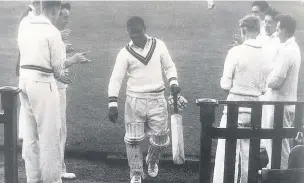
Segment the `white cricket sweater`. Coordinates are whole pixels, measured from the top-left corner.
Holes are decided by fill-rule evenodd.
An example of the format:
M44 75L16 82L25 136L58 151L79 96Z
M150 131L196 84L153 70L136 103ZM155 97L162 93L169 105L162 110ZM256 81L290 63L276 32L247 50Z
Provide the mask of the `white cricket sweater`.
M223 75L221 79L221 88L228 91L233 94L239 95L243 95L257 97L261 95L265 92L266 88L267 77L270 71L270 63L267 59L261 45L260 41L253 39L245 41L242 45L236 46L230 49L226 58L224 68Z
M43 15L38 16L27 16L27 18L24 18L20 24L18 31L18 44L20 52L20 79L28 79L36 81L50 82L54 82L56 78L61 76L64 72L64 62L66 58L65 53L62 48L62 42L61 35L57 28L50 22L50 20Z
M177 84L177 73L175 65L164 42L158 39L152 38L146 35L148 39L144 49L142 49L134 45L132 40L128 45L122 49L117 56L116 61L110 80L108 90L109 102L109 106L117 106L117 100L123 79L127 72L128 77L127 88L127 95L140 96L145 93L155 93L162 92L165 88L162 74L164 70L165 77L170 81L170 85Z

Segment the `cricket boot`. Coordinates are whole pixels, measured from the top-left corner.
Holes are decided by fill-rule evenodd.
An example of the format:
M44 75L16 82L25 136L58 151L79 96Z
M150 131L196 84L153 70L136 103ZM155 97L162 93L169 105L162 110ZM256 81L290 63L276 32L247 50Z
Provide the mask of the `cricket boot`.
M146 163L148 166L148 172L149 176L153 178L157 176L159 171L158 165L159 164L155 163L150 162L149 164L148 159L148 155L146 158Z

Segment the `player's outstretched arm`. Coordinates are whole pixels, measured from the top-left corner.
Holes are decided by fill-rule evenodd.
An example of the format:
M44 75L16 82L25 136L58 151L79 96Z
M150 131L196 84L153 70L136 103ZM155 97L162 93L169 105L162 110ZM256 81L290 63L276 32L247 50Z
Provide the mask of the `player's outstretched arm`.
M88 53L87 52L83 52L81 53L76 53L72 56L67 58L65 62L65 68L68 68L75 64L85 63L89 63L92 61L88 59L84 56Z

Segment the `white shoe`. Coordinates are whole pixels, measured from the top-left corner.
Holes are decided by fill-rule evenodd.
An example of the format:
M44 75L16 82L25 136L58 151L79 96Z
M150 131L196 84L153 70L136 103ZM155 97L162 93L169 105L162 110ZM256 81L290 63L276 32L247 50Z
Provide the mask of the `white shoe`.
M141 176L139 175L134 175L132 178L130 183L141 183Z
M70 179L68 180L72 179L75 179L76 177L77 176L73 173L63 173L61 176L62 179Z

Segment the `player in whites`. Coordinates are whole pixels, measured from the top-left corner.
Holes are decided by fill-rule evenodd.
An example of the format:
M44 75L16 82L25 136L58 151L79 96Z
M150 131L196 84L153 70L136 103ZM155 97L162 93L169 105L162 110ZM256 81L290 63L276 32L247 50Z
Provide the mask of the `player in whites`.
M264 23L265 16L269 8L270 8L268 3L265 1L254 1L252 4L252 15L256 17L260 20L260 27L259 36L265 36L265 32ZM237 45L242 44L242 39L238 34L234 34L236 35L233 35L233 46Z
M296 28L296 22L291 16L287 15L282 15L278 17L277 29L277 35L280 40L281 46L274 62L274 66L269 76L268 82L269 94L267 95L267 99L273 101L297 101L297 92L299 72L301 61L301 53L298 45L294 37L294 35ZM292 127L294 121L295 115L295 106L285 106L284 112L283 123L283 127ZM282 169L286 169L288 166L288 158L290 151L290 144L289 139L283 139L281 157L282 155L281 166ZM267 113L267 123L272 129L274 121L272 113ZM271 145L269 145L268 154L271 160Z
M35 16L40 15L41 11L40 10L40 0L31 0L28 8L22 15L20 21L19 27L23 25L28 23L29 18ZM25 117L24 116L24 111L21 105L20 105L19 109L18 122L18 137L21 141L23 138L23 130L25 122L24 121ZM19 78L20 60L20 51L18 54L18 58L16 66L16 74Z
M61 152L63 156L62 157L62 178L65 179L73 179L77 176L73 173L67 173L66 170L66 166L64 162L64 157L66 140L67 136L66 114L66 109L67 105L66 100L66 90L68 86L68 85L63 83L59 81L57 81L57 86L59 91L60 99L60 111L62 128L61 129ZM61 11L59 17L56 22L56 26L61 33L63 41L67 41L68 33L71 31L65 31L66 27L69 22L70 10L71 8L70 3L64 2L66 3L62 3L61 7ZM71 56L66 58L64 67L66 68L65 71L68 72L68 68L75 64L91 62L83 55L86 53L76 53ZM68 53L70 48L72 48L66 42L62 47L63 51Z
M25 162L27 182L29 183L38 182L61 183L61 172L62 168L61 161L60 141L61 125L59 92L55 80L66 83L71 83L64 71L65 53L62 48L62 42L60 33L54 25L60 13L61 1L41 1L42 13L40 16L34 16L29 19L27 24L20 25L18 33L18 44L20 52L20 65L19 88L21 89L20 96L21 104L24 109L25 115L23 137L24 158Z
M241 35L244 42L240 45L233 47L229 51L225 61L223 75L220 83L223 90L229 92L227 100L232 101L258 101L260 96L265 92L266 86L266 81L269 69L266 63L265 65L266 59L261 44L256 38L260 29L260 23L258 19L250 14L241 19L240 22ZM248 175L249 144L249 139L243 139L241 140L237 140L236 159L235 174L235 182L237 182L238 173L239 155L241 158L241 183L246 183ZM225 140L219 138L216 152L214 172L213 183L223 183L223 178L225 150ZM239 107L238 124L239 127L251 127L251 109L249 108ZM225 128L227 123L227 107L224 108L222 119L221 118L220 127Z
M262 42L264 52L265 52L267 59L269 62L270 67L274 67L275 65L275 60L278 54L279 49L281 44L276 32L277 20L278 13L275 9L269 8L268 12L266 13L264 21L265 35L260 35L258 36L258 40ZM264 107L263 105L262 122L262 128L270 128L270 124L269 123L273 117L274 110L272 105L265 105ZM268 155L268 165L267 167L269 168L269 162L272 160L269 157L270 148L271 144L269 139L263 139L261 145L261 150L262 154ZM271 88L267 88L265 94L260 97L261 102L262 101L266 101L272 99L268 96L270 93Z
M261 30L263 31L265 30L262 30L263 28L265 16L269 8L269 4L265 1L254 1L252 4L252 14L257 17L260 21L261 25Z
M165 87L162 75L163 71L170 84L171 92L179 93L180 91L177 80L177 73L175 65L164 42L156 38L150 37L146 34L146 27L142 18L135 16L127 20L127 30L131 41L121 50L117 56L115 65L110 79L108 91L109 101L109 118L112 122L116 122L118 117L118 109L117 100L123 79L126 73L129 77L127 85L127 96L125 104L125 128L126 132L124 138L130 170L131 183L140 183L143 176L143 155L139 145L144 139L146 135L149 136L150 145L146 159L148 166L148 174L152 177L156 177L158 173L158 164L162 150L169 145L170 141L168 125L168 119L167 102L164 95Z

